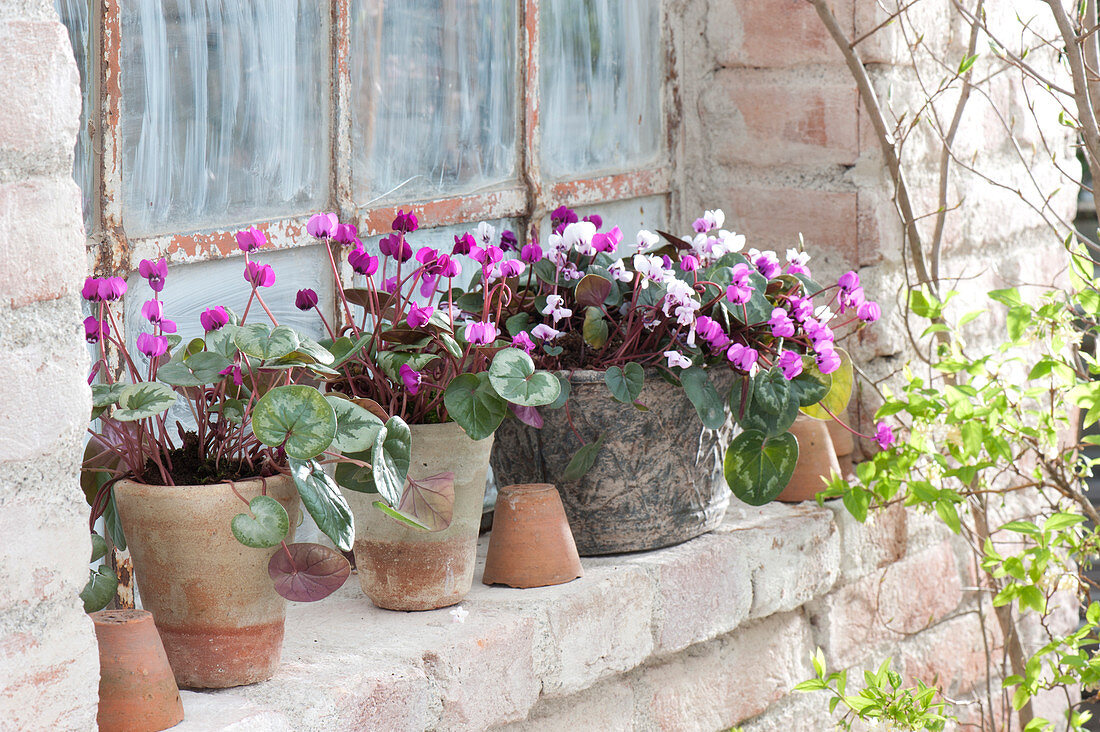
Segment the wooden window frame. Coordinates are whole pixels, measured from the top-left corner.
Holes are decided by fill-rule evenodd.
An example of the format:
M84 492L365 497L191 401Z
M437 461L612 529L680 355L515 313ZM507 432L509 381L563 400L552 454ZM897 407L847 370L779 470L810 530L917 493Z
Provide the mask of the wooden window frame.
M520 17L517 69L520 107L516 178L492 191L442 197L396 206L359 207L354 201L352 182L350 24L350 0L330 0L332 41L330 112L331 136L329 196L324 210L336 211L342 221L356 223L362 237L388 232L397 209L412 209L426 228L506 218L522 221L520 236L541 222L551 208L563 204L575 207L653 196L672 196L674 142L680 114L667 2L661 2L662 45L665 49L662 88L663 134L657 163L634 170L562 181L545 181L539 166L540 136L539 82L540 0L517 0ZM223 258L237 251L233 228L129 238L125 232L121 118L121 3L126 0L93 0L90 5L88 58L101 60L88 66L94 108L88 115L92 150L97 152L93 160L89 248L97 274L129 274L139 260L165 257L171 265ZM248 221L263 230L275 250L315 244L305 233L305 216Z

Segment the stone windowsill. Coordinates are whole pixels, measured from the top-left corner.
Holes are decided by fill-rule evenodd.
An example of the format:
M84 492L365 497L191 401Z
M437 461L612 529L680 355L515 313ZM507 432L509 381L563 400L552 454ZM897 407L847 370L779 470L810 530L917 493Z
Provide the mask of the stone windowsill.
M484 586L480 581L487 536L482 537L473 589L461 606L469 615L457 623L449 608L417 614L379 610L361 593L355 576L336 594L317 604L290 604L281 668L274 679L259 684L220 691L182 692L186 718L175 730L369 730L482 729L526 719L537 702L568 696L604 680L734 630L747 621L794 609L829 590L842 572L838 525L832 510L811 504L773 504L760 508L734 507L717 531L676 547L638 554L583 559L585 577L564 585L526 590Z

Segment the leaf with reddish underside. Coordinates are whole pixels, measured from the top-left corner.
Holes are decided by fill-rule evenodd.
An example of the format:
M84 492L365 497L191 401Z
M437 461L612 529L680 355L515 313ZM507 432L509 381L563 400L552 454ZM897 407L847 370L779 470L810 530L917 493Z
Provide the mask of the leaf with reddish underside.
M397 508L397 512L414 520L429 531L440 531L446 529L451 523L455 496L454 489L454 473L449 471L421 479L414 479L409 477Z
M343 555L328 547L313 543L294 543L286 546L286 550L280 547L271 558L268 569L277 593L290 601L309 602L321 600L342 586L349 576L351 569L349 562Z
M605 278L594 274L586 274L578 283L575 290L575 301L580 305L597 307L602 305L607 297L611 292L613 286L611 282Z
M509 407L515 416L523 423L537 429L541 429L544 423L540 413L536 407L524 406L509 402Z
M384 423L388 421L390 416L382 406L372 399L366 398L354 398L350 400L376 416Z

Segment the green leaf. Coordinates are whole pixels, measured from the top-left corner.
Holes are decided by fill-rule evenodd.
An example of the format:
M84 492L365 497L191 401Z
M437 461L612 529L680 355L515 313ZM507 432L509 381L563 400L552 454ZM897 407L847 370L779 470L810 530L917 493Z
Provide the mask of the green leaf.
M585 342L593 348L598 350L602 348L607 342L609 338L609 330L607 322L604 318L602 313L598 308L590 307L586 309L584 321L582 327L582 336Z
M1018 600L1021 608L1030 608L1039 613L1044 613L1046 608L1046 602L1042 592L1036 585L1020 585L1020 592Z
M121 520L117 511L117 507L113 497L113 488L112 494L108 501L106 509L104 513L104 523L106 531L112 542L119 550L126 550L127 546L126 538L122 527Z
M236 514L231 521L231 529L235 537L242 545L252 548L267 548L279 545L289 532L289 517L284 507L275 499L266 495L252 497L248 506L253 516L243 513Z
M266 324L250 324L239 329L234 338L235 345L245 354L266 360L279 358L297 350L300 342L299 336L292 328L285 326L277 326L271 330Z
M577 284L574 298L578 305L589 307L597 307L602 305L612 290L612 282L599 275L591 274L586 274Z
M779 369L773 368L757 374L754 392L754 405L773 415L777 415L782 412L787 401L791 400L790 389L790 384Z
M342 551L351 551L354 537L354 524L350 508L333 479L327 475L319 464L313 460L300 460L290 457L288 462L303 505L326 536Z
M726 422L726 411L722 400L706 372L701 368L694 366L681 371L680 377L685 393L692 403L705 427L712 429L720 429Z
M274 447L282 446L289 457L301 460L308 460L329 449L337 432L337 419L333 408L317 389L302 384L275 387L258 400L252 410L252 428L257 438L265 444Z
M978 53L973 55L965 56L961 61L957 72L960 76L969 71L978 57Z
M535 370L534 362L528 354L517 348L506 348L498 351L489 367L488 374L489 382L499 395L505 399L522 406L540 406L554 402L560 394L560 386L558 380L548 372Z
M580 480L592 467L604 442L604 436L600 435L595 441L581 447L573 456L562 475L562 482L574 482Z
M117 403L123 391L129 385L122 383L116 383L114 384L95 384L91 385L92 395L92 403L94 408L103 408Z
M105 608L114 598L117 591L118 581L114 573L105 565L96 570L91 570L89 580L79 595L86 613L96 612Z
M510 336L516 336L520 332L525 331L530 321L530 315L526 312L521 312L508 318L505 322L505 327Z
M476 440L484 439L493 433L508 413L507 403L490 384L488 374L483 372L475 375L469 373L461 374L452 380L444 394L444 404L450 417L459 424L470 438Z
M770 438L758 430L746 430L734 439L727 450L724 462L724 473L727 484L737 497L750 505L763 505L775 499L791 479L798 457L798 446L796 438L787 432Z
M411 430L400 417L394 416L389 419L381 430L377 433L371 454L372 478L375 489L389 505L397 507L401 499L411 459Z
M377 416L350 400L330 393L324 397L333 408L337 422L337 431L332 443L332 448L343 454L363 452L373 446L377 433L384 424Z
M613 397L618 401L624 403L632 403L639 397L644 384L644 372L639 363L631 362L622 367L612 366L606 370L604 380Z
M411 527L425 531L431 530L428 526L416 520L415 518L408 516L396 509L391 507L382 501L373 501L372 506L392 518Z
M836 347L835 352L841 357L841 366L831 374L831 382L829 392L817 403L802 407L801 411L808 416L824 420L830 418L829 411L836 415L842 415L847 408L852 392L854 381L854 372L851 359L845 350Z
M111 416L118 421L134 421L151 417L166 411L175 403L177 395L174 389L168 385L158 382L147 382L126 386L119 395L119 408L115 410Z
M822 374L818 369L813 358L803 358L803 372L789 382L791 390L800 407L805 407L819 402L829 393L832 383L832 376L828 374Z
M174 358L157 370L157 379L166 383L178 386L196 386L212 384L222 381L223 376L220 372L232 365L231 361L220 353L204 351L200 351L186 358Z
M107 544L104 538L93 531L91 534L92 547L91 562L96 562L103 558L107 553L108 549Z
M568 379L564 376L560 374L554 374L559 383L560 391L558 398L545 408L553 410L562 408L568 399L571 392L571 385Z
M1056 532L1085 522L1086 518L1083 515L1060 512L1052 515L1044 522L1043 529L1044 532Z

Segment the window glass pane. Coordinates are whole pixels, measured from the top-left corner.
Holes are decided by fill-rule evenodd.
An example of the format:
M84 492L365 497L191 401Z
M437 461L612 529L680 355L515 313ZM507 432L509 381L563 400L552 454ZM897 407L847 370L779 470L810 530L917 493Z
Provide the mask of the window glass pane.
M664 51L660 30L660 0L541 0L540 39L540 99L542 171L552 179L572 179L587 174L635 169L653 163L660 152L662 124L661 82Z
M55 8L69 35L79 73L82 101L80 124L75 149L73 177L81 188L84 219L86 230L90 231L92 224L92 211L91 206L93 161L91 155L92 148L88 130L88 115L92 105L91 98L91 80L89 76L88 56L89 32L89 0L55 0Z
M354 0L351 23L353 184L356 201L363 206L381 199L412 201L489 189L516 177L517 95L517 0Z
M236 224L304 212L327 199L329 143L328 101L330 54L328 5L314 0L219 0L133 0L122 4L122 122L125 226L131 236Z

